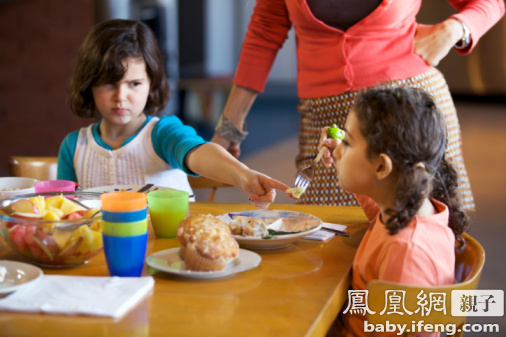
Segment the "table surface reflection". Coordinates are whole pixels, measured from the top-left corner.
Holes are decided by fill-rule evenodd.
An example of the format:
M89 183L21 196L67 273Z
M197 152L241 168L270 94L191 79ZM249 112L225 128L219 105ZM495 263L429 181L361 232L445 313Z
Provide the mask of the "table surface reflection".
M282 209L308 213L316 216L327 222L344 224L352 234L351 238L336 236L326 242L305 240L299 240L285 248L274 250L254 250L263 258L260 266L244 272L218 279L189 279L157 271L145 265L142 275L152 275L155 280L154 289L133 309L120 319L83 316L74 316L1 312L0 317L0 335L4 337L11 336L105 336L139 337L150 336L323 336L346 299L353 257L367 227L365 215L359 207L304 206L275 204L270 209ZM67 269L43 269L45 274L88 276L109 276L104 256L100 254L84 265ZM230 212L255 209L251 204L190 202L190 213L195 214L203 213L216 215ZM178 247L177 239L160 239L155 237L150 226L147 256L158 251ZM10 250L4 240L0 238L0 259L22 260Z

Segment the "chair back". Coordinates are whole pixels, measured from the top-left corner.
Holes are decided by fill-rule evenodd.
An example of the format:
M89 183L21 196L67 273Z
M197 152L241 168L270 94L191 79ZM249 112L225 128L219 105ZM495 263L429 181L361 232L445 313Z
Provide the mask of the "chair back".
M374 314L367 314L367 319L369 323L376 324L385 324L387 320L392 324L407 324L407 327L412 327L413 323L423 321L424 324L454 324L458 327L462 327L466 320L466 316L451 316L451 290L472 290L477 288L485 260L485 253L483 247L473 238L467 234L462 235L466 243L464 249L456 248L455 253L456 260L455 265L455 284L436 286L419 286L403 284L378 280L371 281L368 285L368 308L375 312ZM404 308L413 313L411 314L387 314L388 310L382 314L380 314L389 304L386 294L392 294L393 291L399 291L397 294L403 297ZM421 292L427 296L425 300L430 303L430 294L442 294L444 298L445 309L435 310L431 310L429 315L421 309L417 311L420 307L421 298L417 297ZM454 336L462 336L462 329L458 329ZM399 309L403 309L401 305Z
M10 175L16 177L27 177L36 179L41 180L51 180L56 179L57 173L57 157L40 157L18 156L11 156L9 159L9 167Z
M209 188L210 190L209 199L208 197L208 202L213 202L218 188L225 187L232 187L233 185L228 184L216 181L202 176L198 177L188 176L188 180L190 185L192 189L196 189Z

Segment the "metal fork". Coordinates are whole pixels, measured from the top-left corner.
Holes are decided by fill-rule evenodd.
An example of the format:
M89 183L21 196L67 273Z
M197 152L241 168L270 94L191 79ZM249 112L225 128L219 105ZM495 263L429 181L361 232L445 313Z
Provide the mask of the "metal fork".
M306 189L312 180L314 175L314 171L318 162L319 162L321 158L325 152L328 148L324 145L316 157L313 161L311 165L301 169L297 175L294 186L294 188L301 188L304 190Z

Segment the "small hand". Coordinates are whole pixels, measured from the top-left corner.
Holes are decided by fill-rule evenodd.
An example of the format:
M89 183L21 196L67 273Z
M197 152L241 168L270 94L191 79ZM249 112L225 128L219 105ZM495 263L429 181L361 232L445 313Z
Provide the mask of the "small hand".
M327 146L327 151L325 151L322 157L322 160L325 167L330 168L333 164L334 160L332 156L332 153L335 148L341 143L341 139L337 139L329 138L328 136L327 129L330 127L324 127L322 130L320 140L318 147L319 151L323 146Z
M250 195L249 199L257 208L262 209L266 209L272 202L273 204L276 194L276 189L284 191L290 187L283 183L278 181L258 172L251 170L249 174L246 178L241 186L246 193Z

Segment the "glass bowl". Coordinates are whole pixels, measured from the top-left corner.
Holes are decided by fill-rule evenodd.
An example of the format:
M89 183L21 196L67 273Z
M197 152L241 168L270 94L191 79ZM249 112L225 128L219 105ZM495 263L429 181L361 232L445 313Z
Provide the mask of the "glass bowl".
M77 192L54 192L22 194L0 200L0 231L7 244L17 253L25 257L31 262L44 267L70 267L85 263L95 256L101 253L103 249L102 234L102 219L100 211L100 193L75 191Z

